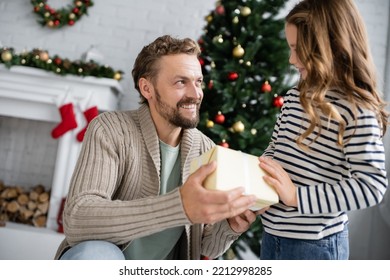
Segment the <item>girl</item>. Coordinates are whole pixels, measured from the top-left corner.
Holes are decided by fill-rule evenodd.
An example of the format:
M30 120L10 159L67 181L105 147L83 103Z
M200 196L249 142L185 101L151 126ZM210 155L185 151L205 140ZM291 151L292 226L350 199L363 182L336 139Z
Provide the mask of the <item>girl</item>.
M387 188L384 147L382 141L388 123L388 113L384 110L385 104L377 89L375 71L369 48L364 23L355 5L352 0L302 0L286 16L285 34L291 52L289 61L300 72L300 80L296 88L291 89L286 95L284 104L275 126L271 141L260 160L260 166L269 174L264 179L274 187L280 196L280 203L273 206L261 216L264 228L260 259L348 259L349 253L347 212L376 205L381 201Z

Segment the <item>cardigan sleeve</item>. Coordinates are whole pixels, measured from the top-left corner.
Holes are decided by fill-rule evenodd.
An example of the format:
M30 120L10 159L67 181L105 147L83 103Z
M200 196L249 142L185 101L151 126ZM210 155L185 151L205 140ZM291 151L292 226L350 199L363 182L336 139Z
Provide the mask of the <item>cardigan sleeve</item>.
M226 219L213 225L206 225L204 229L203 240L202 238L201 254L210 258L214 259L220 256L228 250L234 241L238 239L240 235L232 230L227 220Z

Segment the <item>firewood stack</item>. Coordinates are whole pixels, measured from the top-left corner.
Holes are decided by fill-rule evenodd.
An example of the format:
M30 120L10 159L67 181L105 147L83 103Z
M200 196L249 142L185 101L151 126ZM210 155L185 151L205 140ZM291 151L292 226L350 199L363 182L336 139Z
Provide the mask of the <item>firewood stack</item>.
M0 226L4 226L7 221L15 222L25 224L32 225L36 227L46 227L47 216L49 205L50 192L45 190L44 186L40 185L37 185L27 190L19 186L5 186L0 180Z

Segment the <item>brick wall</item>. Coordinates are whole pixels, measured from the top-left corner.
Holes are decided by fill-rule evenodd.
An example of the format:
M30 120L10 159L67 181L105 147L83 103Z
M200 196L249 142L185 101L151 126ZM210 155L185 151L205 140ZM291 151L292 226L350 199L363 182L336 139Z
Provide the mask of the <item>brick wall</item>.
M127 92L122 104L122 108L131 108L138 107L138 95L133 88L131 77L131 70L136 56L143 46L159 36L165 34L182 37L189 37L197 39L206 23L204 19L208 12L215 7L215 1L209 0L186 1L182 0L165 0L161 1L149 0L138 1L118 0L105 1L95 0L94 6L89 9L89 15L84 17L72 27L66 27L56 30L51 30L41 27L36 21L37 17L32 12L32 6L28 0L0 0L0 41L3 46L13 46L17 52L27 49L40 48L48 50L50 54L54 54L74 60L79 59L93 44L104 56L104 63L118 69L123 70L126 74L122 83ZM47 2L54 8L66 7L66 3L71 4L71 0L51 0Z

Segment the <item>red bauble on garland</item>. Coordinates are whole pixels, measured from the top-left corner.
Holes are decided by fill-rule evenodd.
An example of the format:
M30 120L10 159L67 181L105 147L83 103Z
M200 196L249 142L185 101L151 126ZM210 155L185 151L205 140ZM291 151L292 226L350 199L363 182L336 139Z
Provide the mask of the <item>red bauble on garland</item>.
M55 57L54 60L53 60L56 65L60 65L62 63L62 59L58 57Z

